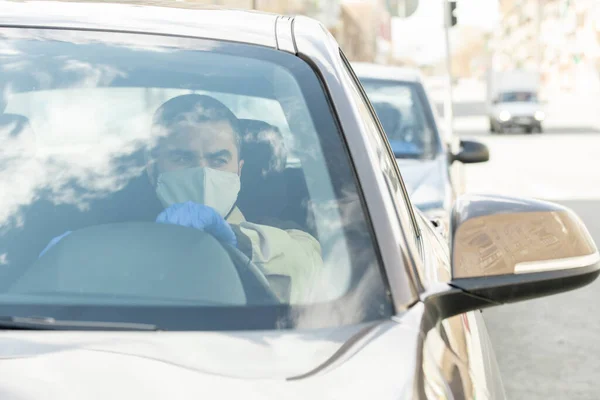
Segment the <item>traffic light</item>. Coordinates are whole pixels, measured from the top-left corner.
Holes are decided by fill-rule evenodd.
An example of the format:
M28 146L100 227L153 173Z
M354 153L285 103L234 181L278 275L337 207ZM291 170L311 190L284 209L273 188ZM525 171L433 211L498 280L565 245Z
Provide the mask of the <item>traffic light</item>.
M449 7L448 13L449 11L450 22L449 26L451 27L456 25L458 21L455 11L456 10L457 2L456 0L448 0L447 3L448 9Z

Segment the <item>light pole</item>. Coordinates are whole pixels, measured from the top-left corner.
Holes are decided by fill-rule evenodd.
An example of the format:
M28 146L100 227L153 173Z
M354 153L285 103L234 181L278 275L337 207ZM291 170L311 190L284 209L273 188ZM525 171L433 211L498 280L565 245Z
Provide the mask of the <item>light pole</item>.
M541 30L543 15L543 0L537 0L536 21L536 36L537 34L536 42L536 63L537 71L541 76L542 62L542 47Z
M446 93L444 104L444 117L447 131L446 134L448 138L453 133L453 93L452 89L453 85L452 72L452 63L450 41L450 29L452 22L452 17L451 13L450 0L442 0L444 11L444 30L445 38L446 58L446 62L448 81L448 89Z

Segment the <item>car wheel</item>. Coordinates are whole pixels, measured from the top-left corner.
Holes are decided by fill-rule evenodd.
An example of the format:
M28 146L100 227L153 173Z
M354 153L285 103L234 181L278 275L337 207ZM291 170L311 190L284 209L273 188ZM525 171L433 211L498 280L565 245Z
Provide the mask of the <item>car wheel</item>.
M495 125L493 121L493 120L490 119L489 124L490 127L489 130L492 134L495 133L496 133Z
M527 126L525 129L525 133L530 134L532 134L534 130L534 127L532 126Z

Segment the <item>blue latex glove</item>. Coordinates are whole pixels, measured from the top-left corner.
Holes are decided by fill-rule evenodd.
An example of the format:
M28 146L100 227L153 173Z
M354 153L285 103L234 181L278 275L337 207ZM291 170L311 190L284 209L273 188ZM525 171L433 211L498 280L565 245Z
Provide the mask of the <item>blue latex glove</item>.
M67 231L62 234L52 239L42 251L39 255L38 258L42 257L49 249L55 245L62 239L71 233L71 231Z
M173 204L158 215L156 222L160 223L173 224L198 229L210 234L220 241L237 247L237 239L231 227L219 213L214 209L208 206L188 201L189 202Z

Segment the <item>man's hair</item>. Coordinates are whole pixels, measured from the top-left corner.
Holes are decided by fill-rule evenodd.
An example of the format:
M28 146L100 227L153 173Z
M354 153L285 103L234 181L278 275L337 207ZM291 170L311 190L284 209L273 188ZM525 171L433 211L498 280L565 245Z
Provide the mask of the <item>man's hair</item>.
M187 94L172 98L161 105L154 114L153 121L153 128L161 128L169 130L178 126L192 126L197 123L224 121L228 122L233 131L234 139L238 152L238 157L241 157L241 136L239 120L227 106L210 96L194 94Z

